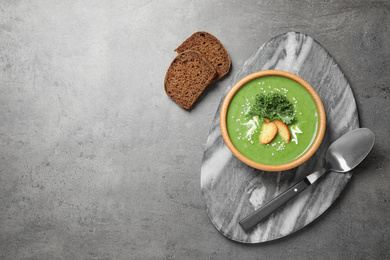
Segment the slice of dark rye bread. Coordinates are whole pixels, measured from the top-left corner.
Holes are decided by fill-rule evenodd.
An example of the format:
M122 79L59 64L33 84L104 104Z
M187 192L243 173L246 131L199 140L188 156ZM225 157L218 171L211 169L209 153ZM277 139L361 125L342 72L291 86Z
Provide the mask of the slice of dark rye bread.
M167 95L179 105L186 109L190 109L204 90L212 81L215 77L217 73L213 66L206 60L200 52L189 50L181 53L173 60L169 67L164 80L164 88Z
M194 50L199 52L205 57L207 61L213 65L217 72L217 75L214 81L218 80L225 76L229 72L231 64L230 56L225 48L219 40L214 36L209 33L202 31L198 31L185 40L180 46L175 49L176 52L181 53L187 50Z

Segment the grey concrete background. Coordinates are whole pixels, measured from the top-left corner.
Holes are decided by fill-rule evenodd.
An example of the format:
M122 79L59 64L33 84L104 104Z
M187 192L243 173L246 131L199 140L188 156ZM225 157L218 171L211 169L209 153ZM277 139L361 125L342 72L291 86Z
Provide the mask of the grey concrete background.
M289 1L274 0L252 1L90 1L2 1L0 7L0 259L322 259L390 259L389 135L390 121L390 1L353 1L323 0ZM212 119L230 78L260 45L276 35L290 31L299 31L310 35L325 47L336 60L350 82L358 104L361 126L372 128L377 139L372 153L356 170L353 178L336 203L322 216L303 230L280 240L258 245L244 245L227 240L213 227L206 214L200 191L200 169L203 152ZM191 111L184 111L166 96L163 87L165 72L175 56L173 49L197 30L205 30L218 37L231 55L232 66L230 75L211 87Z

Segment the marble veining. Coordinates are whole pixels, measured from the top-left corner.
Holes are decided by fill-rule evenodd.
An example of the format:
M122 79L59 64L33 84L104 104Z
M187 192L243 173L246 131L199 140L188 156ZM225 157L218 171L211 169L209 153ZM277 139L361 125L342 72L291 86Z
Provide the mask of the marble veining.
M282 70L294 73L306 80L314 87L323 101L327 117L327 128L323 142L313 157L302 165L292 170L281 172L267 172L254 169L244 164L233 155L224 143L220 130L219 115L222 102L222 98L214 118L206 144L201 169L201 189L209 218L218 231L228 238L243 243L258 243L277 239L288 235L306 226L320 216L335 200L340 194L352 176L352 172L342 174L334 172L327 173L324 177L274 213L250 232L246 234L237 223L243 218L305 176L322 167L325 161L325 154L329 144L346 132L359 127L358 114L355 100L349 83L335 61L321 45L309 36L301 33L290 32L278 36L260 46L248 59L237 73L232 78L226 90L225 95L236 82L243 77L256 71L272 69Z

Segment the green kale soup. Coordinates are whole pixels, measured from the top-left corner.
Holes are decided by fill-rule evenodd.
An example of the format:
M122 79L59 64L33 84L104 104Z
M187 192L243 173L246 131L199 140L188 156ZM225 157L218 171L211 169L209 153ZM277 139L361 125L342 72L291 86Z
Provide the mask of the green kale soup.
M319 114L315 103L309 92L302 86L293 80L279 76L265 76L253 80L240 88L232 99L227 112L227 128L231 141L240 153L251 160L258 163L272 165L279 165L288 163L300 157L310 148L316 137L319 125ZM252 109L257 97L262 94L267 95L272 95L272 93L279 93L286 97L289 102L293 105L293 120L287 120L287 124L291 137L291 141L287 143L278 133L269 144L260 144L259 137L262 125L266 118L262 118L258 116L253 116Z

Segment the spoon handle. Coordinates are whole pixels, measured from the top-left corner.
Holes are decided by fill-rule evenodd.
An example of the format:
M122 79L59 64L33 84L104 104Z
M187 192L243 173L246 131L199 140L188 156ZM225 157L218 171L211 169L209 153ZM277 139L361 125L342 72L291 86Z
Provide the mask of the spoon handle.
M239 222L242 228L247 232L259 223L259 222L272 213L284 204L293 198L305 189L311 184L307 178L305 178L299 182L285 191L279 195L262 207L255 211L251 214Z
M309 175L299 182L285 191L263 206L239 222L239 223L246 233L249 231L261 221L280 207L293 198L305 189L315 182L323 175L326 173L326 169L323 168Z

